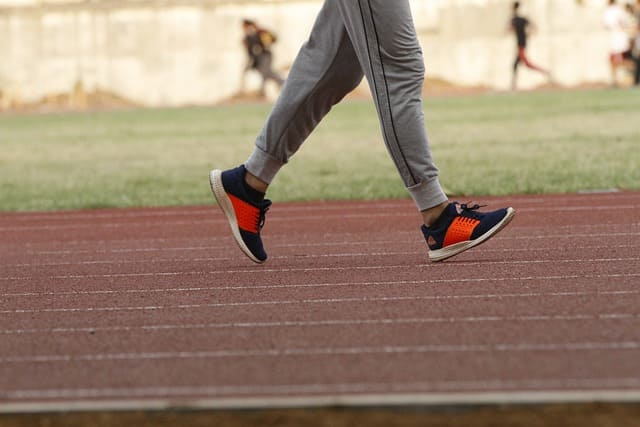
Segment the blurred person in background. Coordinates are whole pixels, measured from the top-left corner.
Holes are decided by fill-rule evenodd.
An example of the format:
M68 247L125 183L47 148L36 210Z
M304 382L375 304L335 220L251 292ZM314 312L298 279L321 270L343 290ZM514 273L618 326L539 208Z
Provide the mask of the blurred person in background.
M550 74L547 70L532 63L526 54L527 40L530 33L536 30L535 26L529 19L519 14L520 2L517 1L512 4L513 14L508 27L509 31L513 32L515 36L517 47L517 52L513 67L512 82L511 86L514 91L517 86L517 73L520 63L524 63L530 69L543 73L550 79Z
M609 59L611 70L611 82L614 87L619 86L619 76L620 70L625 70L627 66L627 62L631 57L631 39L629 35L629 31L633 26L633 21L627 11L618 5L616 0L609 0L608 5L603 15L603 24L609 33Z
M265 98L266 92L266 81L273 80L280 88L285 80L272 68L273 56L271 49L272 45L277 41L276 35L270 31L259 27L253 20L245 19L242 23L244 33L243 44L247 53L247 64L244 71L243 78L243 89L244 87L244 77L248 71L255 70L259 72L262 78L260 90L260 96Z
M510 207L482 213L479 205L450 202L439 182L439 174L431 152L425 128L422 95L425 67L408 0L324 0L308 40L300 49L280 94L255 141L253 151L246 162L232 169L211 171L209 176L212 192L228 222L234 239L243 253L254 262L263 263L268 259L260 234L272 202L264 197L273 180L331 109L366 78L376 107L383 139L404 185L413 199L422 223L420 229L431 261L440 261L465 251L485 241L503 229L513 218L515 210ZM312 226L324 227L320 219Z
M636 0L635 7L632 7L632 10L635 21L635 27L634 32L632 52L635 64L635 68L634 83L636 86L640 86L640 0Z

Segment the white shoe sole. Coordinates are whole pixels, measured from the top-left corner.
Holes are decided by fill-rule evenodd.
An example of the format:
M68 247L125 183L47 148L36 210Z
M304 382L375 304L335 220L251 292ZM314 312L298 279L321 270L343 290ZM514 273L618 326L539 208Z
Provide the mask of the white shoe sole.
M512 207L507 208L507 213L503 219L492 228L476 239L457 243L437 250L432 250L428 253L430 261L435 262L444 260L476 246L484 242L504 228L513 218L515 214L515 210Z
M211 190L219 206L227 219L233 235L234 239L244 254L255 263L261 264L264 262L254 256L244 242L240 233L240 230L237 224L237 220L232 203L223 187L221 176L222 172L221 170L212 170L209 175Z

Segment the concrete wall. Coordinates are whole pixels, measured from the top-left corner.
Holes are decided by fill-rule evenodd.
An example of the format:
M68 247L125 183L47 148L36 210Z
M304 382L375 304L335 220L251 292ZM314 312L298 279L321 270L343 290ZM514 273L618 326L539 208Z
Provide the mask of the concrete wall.
M510 17L510 1L494 0L442 0L434 1L416 2L414 17L421 37L428 74L445 78L460 84L483 85L500 89L508 88L515 51L513 38L505 31ZM559 83L568 86L599 82L608 82L610 77L608 62L608 37L600 22L607 0L530 0L523 2L522 12L536 24L538 30L530 39L528 54L533 62L551 70L555 80ZM535 72L522 70L520 74L522 86L528 88L544 83L546 78Z
M208 104L229 98L240 89L240 74L245 61L241 43L240 19L250 16L280 35L275 48L276 68L284 69L291 63L297 50L306 38L322 2L318 0L52 0L34 3L30 0L0 0L0 86L5 104L9 101L33 102L53 93L71 92L79 81L87 91L102 89L149 106ZM438 77L461 85L482 85L499 89L508 87L515 43L506 32L511 0L412 0L414 17L424 51L428 77ZM558 82L567 85L608 81L607 39L600 22L606 0L526 0L522 11L538 24L539 32L531 39L530 54L533 61L551 68ZM522 70L521 85L526 88L543 83L544 79L535 73ZM258 85L257 76L253 76L250 85Z

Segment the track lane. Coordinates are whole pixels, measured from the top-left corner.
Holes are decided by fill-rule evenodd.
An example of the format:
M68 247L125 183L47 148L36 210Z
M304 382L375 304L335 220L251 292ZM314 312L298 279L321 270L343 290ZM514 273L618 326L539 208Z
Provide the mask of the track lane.
M232 397L340 396L374 393L491 393L568 390L639 391L640 313L639 267L640 193L487 198L492 208L506 203L514 205L519 215L505 231L484 245L441 264L428 263L413 209L408 200L373 202L281 204L269 215L265 236L272 259L262 267L244 260L228 235L223 217L212 207L0 214L0 340L0 406L35 401L62 402L134 398L222 399Z

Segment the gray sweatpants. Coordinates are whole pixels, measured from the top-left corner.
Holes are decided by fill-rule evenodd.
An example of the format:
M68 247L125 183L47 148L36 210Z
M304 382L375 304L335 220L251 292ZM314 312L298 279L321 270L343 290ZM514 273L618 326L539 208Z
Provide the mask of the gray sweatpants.
M294 62L281 93L256 141L256 148L245 164L247 170L267 183L271 182L279 170L299 148L303 142L335 104L358 85L365 75L372 91L385 143L406 187L420 211L435 206L447 200L438 181L438 172L431 155L425 130L421 96L425 70L420 46L416 34L408 0L326 0L317 18L308 41L303 45Z

